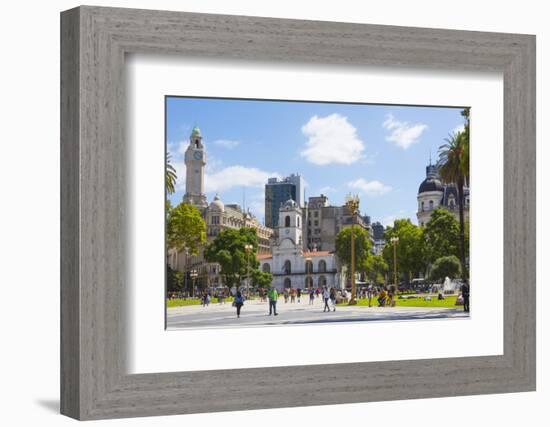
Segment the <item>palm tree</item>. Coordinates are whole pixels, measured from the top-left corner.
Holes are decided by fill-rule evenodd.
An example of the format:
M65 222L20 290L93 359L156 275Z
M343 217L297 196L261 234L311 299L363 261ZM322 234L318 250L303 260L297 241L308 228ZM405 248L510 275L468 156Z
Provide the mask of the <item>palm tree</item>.
M466 280L467 276L465 250L464 202L464 186L469 176L469 143L465 129L464 131L451 134L445 140L445 144L439 147L439 158L438 165L439 171L442 181L455 184L458 192L459 217L460 233L459 245L462 270L462 279Z
M166 155L166 180L165 184L166 188L166 191L168 195L173 194L175 191L175 187L177 178L176 171L172 164L170 162L170 155L168 152Z

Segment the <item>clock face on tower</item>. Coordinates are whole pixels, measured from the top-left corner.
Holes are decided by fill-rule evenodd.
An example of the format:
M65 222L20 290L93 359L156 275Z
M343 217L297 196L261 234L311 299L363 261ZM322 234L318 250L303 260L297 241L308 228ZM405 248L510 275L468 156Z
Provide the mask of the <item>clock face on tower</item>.
M202 153L198 151L195 151L193 154L194 159L197 160L201 160L202 158Z

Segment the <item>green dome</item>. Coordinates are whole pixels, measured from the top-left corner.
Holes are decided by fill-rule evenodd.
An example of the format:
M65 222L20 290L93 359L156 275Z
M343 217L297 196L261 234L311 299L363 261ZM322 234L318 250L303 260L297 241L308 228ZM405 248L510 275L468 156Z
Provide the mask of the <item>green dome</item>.
M201 134L200 128L198 126L194 126L194 129L193 127L191 135L193 136L197 135L200 136Z

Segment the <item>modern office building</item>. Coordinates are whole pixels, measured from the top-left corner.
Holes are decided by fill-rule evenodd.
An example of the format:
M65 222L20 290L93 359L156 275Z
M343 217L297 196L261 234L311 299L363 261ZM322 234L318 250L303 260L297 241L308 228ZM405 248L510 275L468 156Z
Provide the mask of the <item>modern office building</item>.
M303 197L304 184L303 179L299 174L291 174L291 175L282 179L274 178L269 178L265 186L265 225L270 228L275 228L278 226L279 212L280 207L288 200L294 200L301 208L304 202Z
M379 222L374 222L371 226L373 234L374 246L373 248L376 255L381 255L385 245L385 241L384 236L385 227Z

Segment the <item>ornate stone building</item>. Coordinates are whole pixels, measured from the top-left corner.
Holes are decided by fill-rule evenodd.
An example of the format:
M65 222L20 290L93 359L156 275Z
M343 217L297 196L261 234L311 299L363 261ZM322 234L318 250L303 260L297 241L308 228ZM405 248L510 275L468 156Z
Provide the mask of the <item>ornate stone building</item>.
M458 195L456 184L443 184L440 178L437 166L430 163L426 168L426 177L419 187L417 199L418 203L417 219L420 226L425 226L430 219L433 211L438 208L442 207L453 213L458 221L459 218ZM464 219L469 220L469 188L464 186Z
M344 206L334 206L330 205L327 196L321 194L320 196L310 197L303 210L304 232L304 250L317 250L334 252L336 244L336 236L343 228L351 226L352 222L352 216L348 209ZM355 219L355 225L364 228L372 238L372 229L370 223L370 217L366 216L357 215Z
M199 209L206 223L207 231L207 242L211 242L223 229L238 229L242 227L250 227L255 229L258 240L258 254L270 253L270 240L273 235L273 229L264 226L250 212L246 212L237 204L224 204L217 194L209 205L205 194L204 175L204 168L206 164L206 150L199 127L194 127L190 136L189 145L185 153L186 175L186 191L182 202L193 204ZM179 252L173 249L168 249L168 263L171 268L186 273L192 270L197 273L196 285L205 286L221 286L221 279L219 275L220 268L218 264L205 262L202 250L197 256L190 256L184 251Z
M214 239L223 229L239 229L243 227L250 227L256 229L258 241L258 254L270 253L270 240L273 235L273 229L267 227L263 225L249 212L243 212L240 206L236 204L229 204L225 205L221 200L217 194L204 212L204 216L207 226L207 239Z

